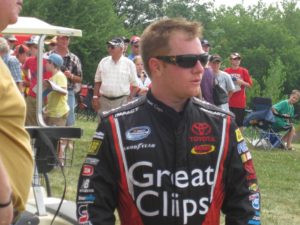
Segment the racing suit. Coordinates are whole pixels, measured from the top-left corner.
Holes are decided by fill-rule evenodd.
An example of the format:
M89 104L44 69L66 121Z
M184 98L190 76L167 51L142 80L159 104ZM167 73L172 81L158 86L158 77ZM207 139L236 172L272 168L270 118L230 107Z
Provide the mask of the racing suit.
M122 107L102 115L102 121L93 137L88 153L82 168L78 185L77 202L77 216L80 224L106 225L115 225L114 212L117 208L122 225L220 225L220 210L226 215L225 220L227 225L260 225L260 195L257 180L250 153L240 132L232 121L232 116L209 104L193 98L187 101L183 111L178 113L154 98L150 91L147 95Z

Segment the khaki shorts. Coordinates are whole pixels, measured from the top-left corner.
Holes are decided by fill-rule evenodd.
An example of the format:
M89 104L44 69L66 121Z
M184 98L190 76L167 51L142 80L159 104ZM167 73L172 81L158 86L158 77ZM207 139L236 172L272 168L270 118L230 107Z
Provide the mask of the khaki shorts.
M46 117L45 121L48 126L66 126L66 124L68 113L67 113L61 117L55 118L57 117Z

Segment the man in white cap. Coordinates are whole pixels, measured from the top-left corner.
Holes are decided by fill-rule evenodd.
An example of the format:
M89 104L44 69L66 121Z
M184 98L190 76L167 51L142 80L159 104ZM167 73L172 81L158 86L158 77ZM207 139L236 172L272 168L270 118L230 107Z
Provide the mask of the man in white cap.
M98 113L105 111L118 107L124 104L134 96L138 89L138 84L136 70L134 63L129 59L123 55L124 47L124 43L122 38L114 38L107 42L107 46L109 55L101 60L98 66L95 76L95 80L93 100L93 107ZM130 89L132 86L132 90Z

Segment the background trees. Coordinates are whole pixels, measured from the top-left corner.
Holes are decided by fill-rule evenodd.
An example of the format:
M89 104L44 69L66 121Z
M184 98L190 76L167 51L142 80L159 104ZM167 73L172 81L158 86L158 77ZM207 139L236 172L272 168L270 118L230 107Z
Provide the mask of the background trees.
M170 17L184 17L188 19L201 21L204 27L204 37L212 43L212 53L218 53L225 59L224 66L228 66L228 57L231 52L238 51L243 57L242 64L248 68L257 85L250 91L248 95L262 95L272 97L276 101L295 88L299 88L300 80L300 42L299 38L300 32L300 11L295 0L284 0L276 6L267 6L261 0L255 5L246 8L241 5L237 5L233 7L224 7L214 8L213 0L204 2L195 0L92 0L86 1L74 0L25 0L24 5L23 16L36 16L52 24L77 28L83 30L83 38L73 38L71 49L81 58L83 65L85 82L92 82L95 71L99 60L107 54L105 42L114 36L125 36L129 37L133 34L140 35L145 27L152 21L165 16ZM274 94L280 90L280 94Z

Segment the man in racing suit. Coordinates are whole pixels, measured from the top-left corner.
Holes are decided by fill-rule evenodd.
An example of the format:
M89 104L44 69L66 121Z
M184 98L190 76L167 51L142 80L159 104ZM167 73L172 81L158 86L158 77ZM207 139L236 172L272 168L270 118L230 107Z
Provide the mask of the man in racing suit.
M203 67L207 61L207 55L204 54L198 37L201 29L198 23L179 19L165 19L154 23L144 31L141 43L142 54L144 62L148 62L145 67L152 80L152 88L147 95L122 107L103 114L102 121L94 136L82 169L78 185L77 206L77 215L79 224L108 225L115 224L114 212L117 208L122 225L220 225L220 210L225 214L226 225L260 225L260 195L251 156L240 131L232 121L233 117L214 106L191 97L199 93L201 76L203 72ZM146 49L154 43L158 45L156 49ZM167 43L155 39L159 37L166 39Z

